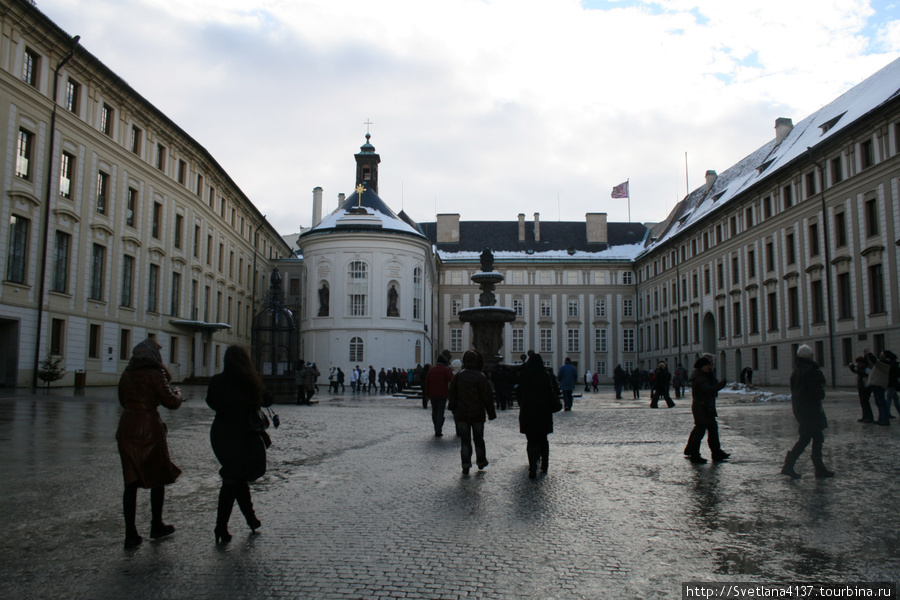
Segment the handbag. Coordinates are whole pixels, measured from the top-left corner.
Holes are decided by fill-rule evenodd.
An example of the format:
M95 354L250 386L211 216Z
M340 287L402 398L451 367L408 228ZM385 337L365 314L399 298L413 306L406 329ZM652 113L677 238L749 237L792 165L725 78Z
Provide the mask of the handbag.
M250 412L248 419L248 426L251 431L258 434L262 440L266 448L270 447L272 442L270 436L266 431L270 424L269 420L265 413L262 409L255 409Z
M555 395L551 395L551 411L555 413L560 411L563 409L563 405L558 395L553 394Z
M265 406L268 415L271 420L273 427L277 429L280 424L280 419L279 415L272 410L269 406Z

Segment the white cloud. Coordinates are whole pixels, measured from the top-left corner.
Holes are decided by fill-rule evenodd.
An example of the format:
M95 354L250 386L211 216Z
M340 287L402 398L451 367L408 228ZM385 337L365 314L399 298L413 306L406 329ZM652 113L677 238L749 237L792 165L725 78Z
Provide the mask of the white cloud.
M689 151L690 183L700 185L705 169L723 170L772 137L775 117L800 119L893 59L900 53L900 21L887 9L880 14L863 0L758 0L751 6L713 0L674 0L652 3L607 1L603 10L586 10L577 0L449 0L442 2L403 0L96 0L89 4L67 0L41 0L39 8L68 32L82 35L82 44L207 148L278 229L285 234L310 223L312 187L323 186L328 207L353 188L354 154L364 141L364 120L372 119L372 140L382 158L380 196L396 210L403 208L416 220L431 220L436 212L459 212L464 219L514 219L519 212L579 221L588 211L608 211L611 220L626 220L627 206L609 198L610 187L630 177L633 191L632 219L660 221L684 190L684 152Z

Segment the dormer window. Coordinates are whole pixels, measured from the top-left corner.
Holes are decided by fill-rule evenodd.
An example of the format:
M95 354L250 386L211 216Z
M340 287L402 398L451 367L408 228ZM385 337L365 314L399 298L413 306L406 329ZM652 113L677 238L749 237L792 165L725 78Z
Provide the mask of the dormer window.
M841 114L831 119L825 123L819 126L823 135L826 133L837 124L837 123L842 117L846 113L841 113Z

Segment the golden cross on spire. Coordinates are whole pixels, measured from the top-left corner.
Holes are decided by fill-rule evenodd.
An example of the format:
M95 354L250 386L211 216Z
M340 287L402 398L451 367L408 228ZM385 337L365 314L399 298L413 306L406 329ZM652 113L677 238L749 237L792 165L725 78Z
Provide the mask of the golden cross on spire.
M362 196L365 191L366 188L360 183L358 183L358 184L355 189L355 190L358 195L358 207L361 207L361 200Z

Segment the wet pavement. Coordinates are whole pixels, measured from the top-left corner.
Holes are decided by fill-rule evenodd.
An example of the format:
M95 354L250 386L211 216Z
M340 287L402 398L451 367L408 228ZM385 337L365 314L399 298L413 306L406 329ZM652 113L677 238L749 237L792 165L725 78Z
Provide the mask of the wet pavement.
M251 487L262 530L252 535L235 509L230 528L235 537L228 547L216 547L213 534L219 478L207 436L213 415L204 402L205 389L184 387L194 397L175 412L161 410L168 425L171 455L185 473L167 491L165 519L178 528L174 536L149 542L149 492L138 494L139 528L147 540L135 551L123 551L120 468L114 436L120 410L112 389L38 391L0 391L0 511L4 530L0 540L0 597L7 599L66 598L302 598L348 600L389 598L428 599L519 599L680 598L682 581L865 582L900 580L900 424L885 428L857 423L859 407L853 390L828 391L825 460L838 475L832 480L815 480L807 451L797 464L804 478L794 481L779 475L781 461L797 436L789 402L750 402L752 395L725 393L720 398L720 432L729 462L695 466L681 455L692 422L688 400L677 400L677 408L650 410L648 398L617 400L609 390L576 399L573 412L557 413L548 475L528 480L524 436L519 435L516 410L504 411L485 428L490 465L482 472L461 475L458 443L447 422L442 439L433 436L429 413L413 400L380 396L359 397L319 394L316 406L279 405L282 426L272 432L268 474Z

